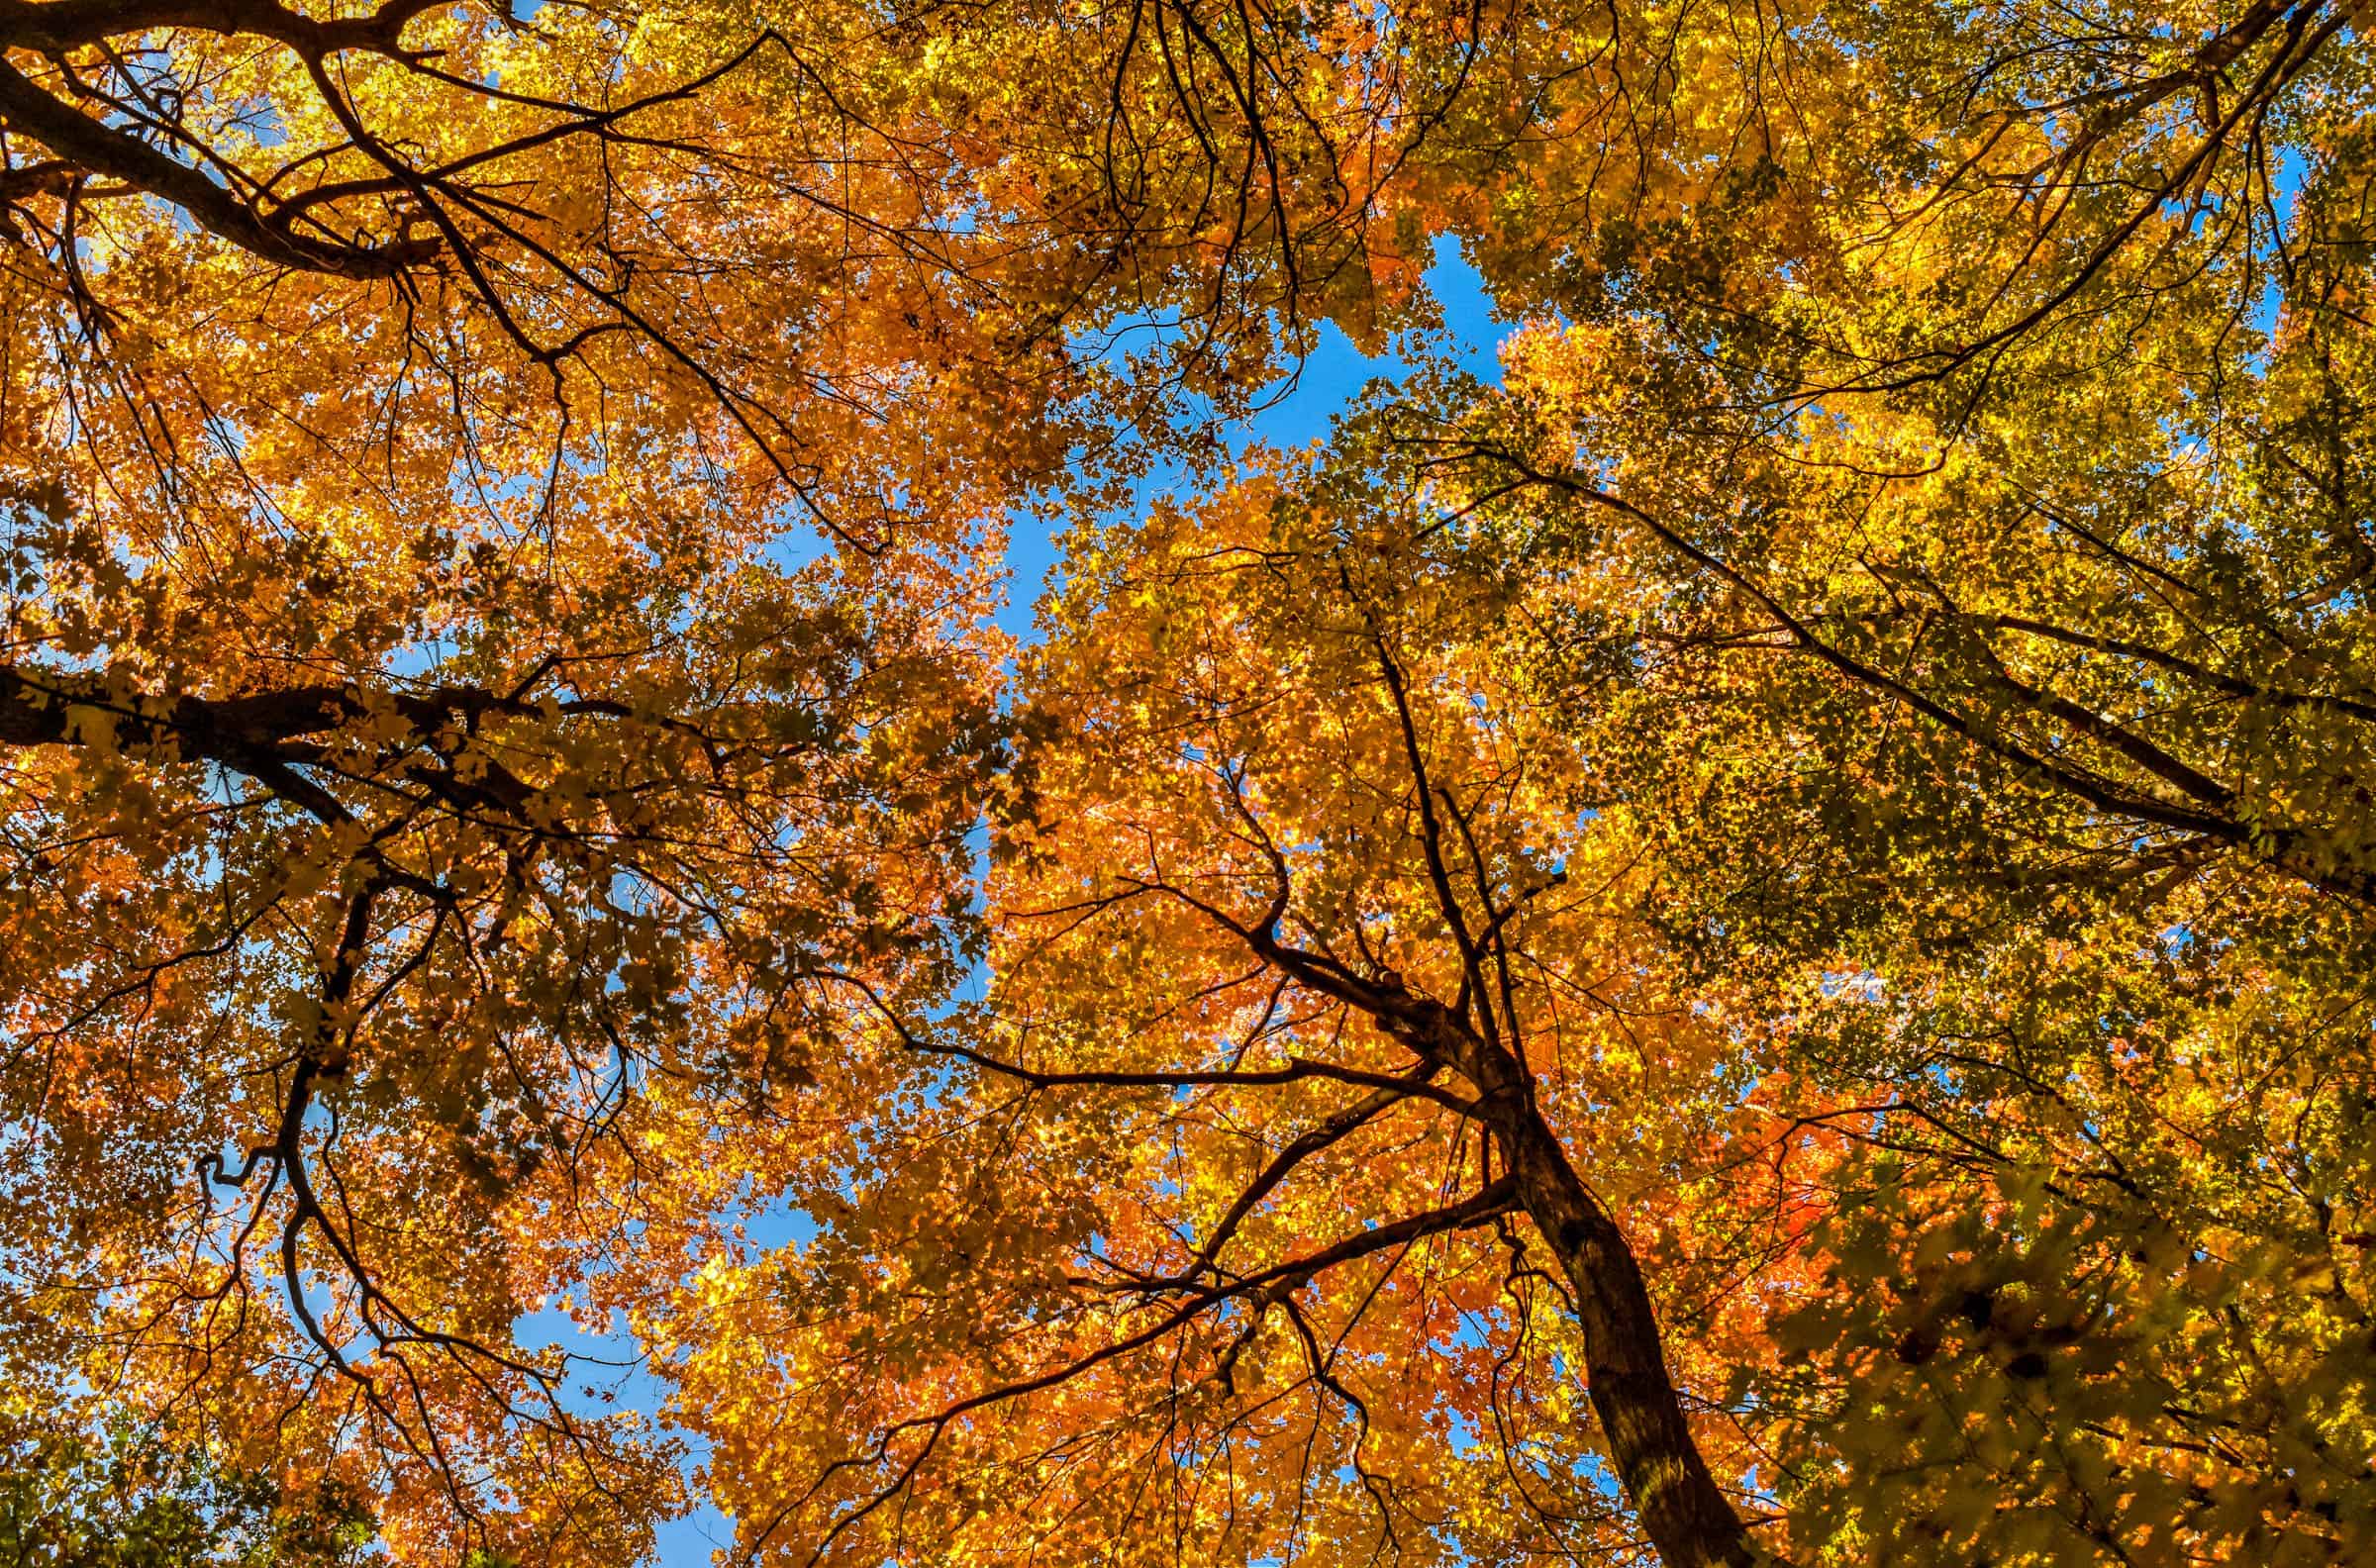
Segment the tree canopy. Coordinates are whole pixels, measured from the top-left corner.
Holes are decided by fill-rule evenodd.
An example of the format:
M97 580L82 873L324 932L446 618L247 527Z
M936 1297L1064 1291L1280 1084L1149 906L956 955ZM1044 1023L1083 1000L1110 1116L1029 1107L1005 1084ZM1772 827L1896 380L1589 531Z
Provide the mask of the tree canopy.
M37 1560L621 1564L692 1507L722 1509L744 1563L2348 1564L2376 1558L2376 69L2354 2L1555 0L1334 6L625 0L0 0L0 1521ZM1401 359L1309 448L1248 446L1233 434L1328 331ZM1493 383L1463 373L1424 275L1440 244L1469 258L1508 331ZM1060 571L1024 639L999 630L1013 536L1060 533Z

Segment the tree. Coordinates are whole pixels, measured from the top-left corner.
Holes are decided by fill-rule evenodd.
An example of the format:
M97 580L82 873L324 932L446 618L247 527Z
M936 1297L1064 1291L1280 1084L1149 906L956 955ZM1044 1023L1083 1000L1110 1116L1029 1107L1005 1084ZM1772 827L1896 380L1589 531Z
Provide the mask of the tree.
M114 1405L208 1426L248 1461L355 1474L401 1554L476 1547L618 1561L682 1493L673 1444L582 1397L583 1359L522 1347L519 1317L565 1291L592 1326L650 1297L795 1168L891 1086L837 1023L854 988L922 1007L964 958L966 841L1003 742L987 610L1009 511L1053 487L1076 446L1137 450L1193 432L1192 405L1241 406L1323 315L1370 340L1406 312L1424 239L1371 202L1413 130L1390 69L1344 103L1302 32L1223 14L725 12L703 6L63 4L0 9L0 183L8 255L0 411L11 596L0 710L11 869L5 891L12 1386L83 1410ZM798 1093L833 1075L833 1113L795 1114Z
M1441 388L1339 431L1323 480L1257 478L1224 501L1089 538L1036 689L1051 734L1032 779L1045 793L994 889L1001 980L982 1016L913 1034L964 1067L913 1120L911 1154L863 1198L916 1224L837 1216L811 1253L712 1286L703 1322L758 1323L784 1397L868 1413L869 1435L745 1426L721 1393L755 1374L732 1333L695 1356L694 1405L734 1437L761 1528L847 1554L1482 1559L1653 1547L1663 1561L2352 1561L2376 1519L2366 1421L2366 560L2356 445L2365 80L2336 8L2266 6L2185 17L1901 6L1777 18L1680 10L1665 37L1678 99L1712 58L1747 60L1749 119L1641 118L1606 222L1525 211L1606 156L1610 119L1563 104L1495 203L1525 216L1475 248L1507 293L1567 314L1520 337L1504 392ZM1505 1414L1504 1379L1558 1387L1580 1367L1599 1432L1554 1405L1556 1439ZM1589 103L1624 24L1558 87ZM1600 920L1557 924L1585 867ZM1668 1072L1612 1086L1608 1063L1648 1059Z
M1512 485L1491 500L1456 490L1393 419L1327 478L1271 473L1080 549L1059 632L1031 673L1048 727L1030 772L1038 806L995 882L997 985L976 1011L888 1028L951 1072L870 1131L865 1175L799 1195L824 1233L801 1253L720 1265L679 1299L683 1399L708 1426L746 1545L846 1561L990 1557L1484 1561L1655 1549L1662 1561L2353 1560L2376 1519L2366 1422L2366 922L2354 904L2245 850L2149 861L2117 819L2076 839L2058 780L1972 774L1974 743L1947 725L1892 745L1893 772L1845 789L1831 725L1865 741L1871 693L1726 671L1757 638L1663 645L1694 578Z
M713 1245L737 1175L706 1182L698 1150L744 1137L761 1169L799 1135L786 1099L835 1063L836 985L919 1000L947 985L962 952L964 839L998 750L988 556L1010 509L1103 420L1159 424L1167 396L1260 380L1276 311L1371 309L1377 296L1362 236L1279 169L1212 180L1248 141L1270 88L1152 90L1217 38L1097 48L1032 17L728 16L700 6L317 8L61 3L0 12L7 302L1 369L10 600L0 725L7 755L8 1312L20 1388L207 1421L278 1465L358 1465L399 1551L448 1540L617 1561L681 1491L672 1445L574 1393L586 1366L520 1346L515 1320L569 1285L603 1279L589 1322L676 1263L644 1230ZM1185 345L1136 378L1108 375L1073 338L1126 315L1172 321ZM1148 146L1125 157L1045 90L1056 68L1117 88L1112 120ZM1192 158L1161 128L1185 113L1201 128Z
M0 9L10 639L0 683L6 772L9 1381L88 1421L112 1405L195 1433L237 1473L346 1478L400 1559L625 1560L686 1486L674 1432L590 1402L582 1360L522 1347L519 1319L544 1302L639 1336L752 1554L811 1559L1516 1560L2347 1561L2368 1551L2366 917L2363 400L2367 70L2344 7L1523 6L1339 12L1165 5L726 14L701 6L314 9L48 1ZM1324 316L1366 343L1427 316L1413 264L1449 226L1525 328L1496 391L1436 375L1373 398L1321 454L1214 462L1208 417L1244 408ZM1080 516L1046 646L1018 660L983 627L1000 532L1023 509ZM1201 493L1117 525L1102 517L1155 455L1184 455ZM790 1205L819 1227L808 1246L756 1248L737 1222ZM976 911L968 835L987 822L994 859Z
M200 1453L174 1451L156 1436L118 1428L98 1444L27 1422L12 1411L6 1440L7 1470L0 1478L0 1546L27 1568L264 1568L278 1564L333 1568L358 1562L371 1536L370 1519L332 1483L298 1496L265 1475L226 1473Z
M729 1447L738 1514L827 1544L850 1561L1111 1546L1201 1561L1397 1548L1421 1560L1624 1542L1618 1485L1670 1561L1748 1561L1748 1547L1676 1399L1651 1295L1713 1287L1721 1265L1639 1261L1626 1234L1677 1219L1668 1182L1708 1184L1694 1226L1755 1207L1698 1165L1734 1120L1755 1049L1672 991L1654 934L1629 912L1643 869L1632 849L1600 830L1595 771L1507 679L1518 667L1495 629L1520 589L1441 554L1444 539L1370 486L1325 512L1298 503L1275 475L1117 537L1070 591L1067 628L1033 672L1059 735L1037 760L1035 826L1013 836L993 894L1005 918L987 1006L909 1039L959 1075L888 1131L901 1153L853 1196L803 1195L826 1232L806 1253L705 1281L686 1388ZM1607 1442L1597 1453L1564 1364L1578 1369ZM1556 1127L1592 1127L1592 1181ZM823 1479L781 1515L762 1506L806 1473Z

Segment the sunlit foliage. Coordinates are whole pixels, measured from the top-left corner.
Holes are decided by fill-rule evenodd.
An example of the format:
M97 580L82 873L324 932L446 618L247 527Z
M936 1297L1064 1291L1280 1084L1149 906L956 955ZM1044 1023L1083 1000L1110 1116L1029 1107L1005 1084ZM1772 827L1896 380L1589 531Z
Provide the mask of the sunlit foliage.
M0 1400L4 1523L38 1562L626 1563L690 1508L723 1509L741 1560L795 1563L2345 1564L2376 1558L2376 343L2368 321L2376 137L2366 7L2327 0L1261 5L0 0ZM1402 360L1308 450L1245 447L1232 433L1328 331ZM1462 375L1422 274L1456 244L1505 318L1497 382ZM1061 530L1062 569L1023 642L998 630L1010 534Z

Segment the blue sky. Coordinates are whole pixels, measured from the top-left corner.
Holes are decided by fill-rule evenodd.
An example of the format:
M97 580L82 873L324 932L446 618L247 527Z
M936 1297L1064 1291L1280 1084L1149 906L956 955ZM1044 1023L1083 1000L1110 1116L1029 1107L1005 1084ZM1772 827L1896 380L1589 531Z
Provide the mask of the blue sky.
M1334 325L1322 324L1319 343L1294 375L1274 385L1255 416L1228 427L1231 447L1240 452L1253 445L1295 448L1327 438L1331 422L1374 378L1401 379L1411 362L1393 352L1367 357ZM1504 329L1492 317L1482 279L1460 254L1456 243L1446 237L1436 243L1436 259L1425 277L1443 315L1444 333L1440 343L1468 372L1488 382L1500 380L1496 346ZM998 623L1026 641L1033 637L1037 601L1058 559L1058 543L1045 533L1018 531L1010 542L1007 561L1013 577L1009 601ZM1141 487L1147 497L1163 492L1166 481L1159 475Z

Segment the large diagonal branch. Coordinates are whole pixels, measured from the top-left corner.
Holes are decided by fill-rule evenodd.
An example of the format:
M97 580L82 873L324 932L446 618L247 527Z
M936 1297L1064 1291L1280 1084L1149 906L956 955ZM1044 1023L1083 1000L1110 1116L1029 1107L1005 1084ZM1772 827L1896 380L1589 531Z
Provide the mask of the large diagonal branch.
M11 129L47 147L62 160L86 172L122 182L172 204L207 232L278 265L359 279L397 277L435 253L441 242L407 240L376 246L322 240L273 225L230 189L139 138L110 127L58 99L5 61L0 61L0 118Z
M367 15L326 19L311 17L272 0L0 0L0 46L55 55L113 39L168 29L270 38L314 57L348 49L394 52L405 25L449 0L391 0Z
M1999 615L1967 617L1975 626L2021 633L2152 665L2203 684L2230 697L2283 709L2307 708L2336 713L2365 722L2376 723L2376 704L2339 693L2305 692L2258 683L2149 644L2067 628L2031 618Z
M443 687L420 693L366 693L345 685L304 685L225 698L126 693L120 684L98 675L0 665L0 746L86 745L104 729L117 748L164 751L183 759L206 761L250 778L326 822L344 820L347 811L330 791L304 771L323 759L306 737L332 732L379 707L392 707L424 735L491 713L540 713L528 703L472 688ZM478 776L464 783L449 766L410 767L405 776L457 809L492 806L515 812L535 791L499 764L482 757ZM564 710L624 714L618 705L597 702L564 704Z
M1181 1277L1191 1279L1217 1268L1218 1258L1244 1221L1304 1160L1339 1142L1361 1127L1410 1097L1398 1087L1380 1089L1327 1118L1291 1140L1238 1196L1208 1236Z
M1950 347L1918 351L1883 363L1873 373L1823 389L1797 388L1778 401L1800 403L1842 392L1891 392L1936 381L2030 333L2080 296L2114 261L2159 212L2208 175L2238 130L2267 109L2317 55L2349 26L2357 6L2340 5L2320 20L2318 0L2310 4L2254 6L2251 18L2205 47L2193 67L2168 86L2146 83L2149 103L2187 81L2209 80L2239 56L2282 17L2286 25L2280 42L2229 112L2208 130L2193 148L2082 256L2076 268L2043 298L2009 322ZM2065 155L2083 157L2109 125L2082 134Z
M2230 810L2233 793L2197 775L2204 796L2183 801L2121 784L2022 742L1836 645L1752 576L1637 504L1573 474L1541 469L1507 448L1479 447L1475 454L1508 465L1544 487L1613 511L1637 525L1690 565L1732 585L1775 620L1798 649L1817 658L1859 686L1891 699L2032 777L2109 815L2206 837L2251 853L2269 865L2312 886L2369 905L2376 905L2376 871L2330 863L2316 851L2314 836L2297 830L2251 823ZM2117 748L2138 760L2133 744Z

